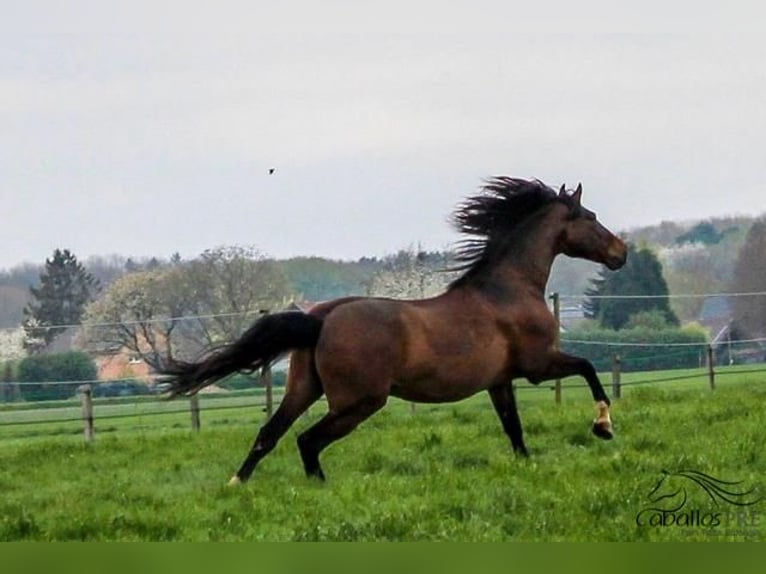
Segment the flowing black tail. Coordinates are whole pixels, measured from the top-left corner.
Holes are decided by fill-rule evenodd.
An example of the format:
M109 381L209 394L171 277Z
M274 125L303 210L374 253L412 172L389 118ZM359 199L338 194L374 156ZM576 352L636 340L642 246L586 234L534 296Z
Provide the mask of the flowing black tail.
M173 361L159 373L168 377L161 381L170 385L169 391L171 397L181 395L193 395L202 388L238 371L253 371L270 364L286 352L294 349L315 347L322 327L322 319L302 312L283 312L261 317L238 339L232 343L216 348L198 362L181 362Z

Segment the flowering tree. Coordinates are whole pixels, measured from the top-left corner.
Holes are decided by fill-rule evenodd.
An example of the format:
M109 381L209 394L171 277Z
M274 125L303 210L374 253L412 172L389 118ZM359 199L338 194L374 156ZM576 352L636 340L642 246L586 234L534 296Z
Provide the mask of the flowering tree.
M272 310L284 307L291 292L285 276L273 262L252 248L222 247L204 252L197 259L151 270L128 274L115 281L100 299L88 305L84 318L85 325L79 340L79 345L94 351L113 351L125 348L155 369L160 369L168 359L190 359L205 349L237 338L261 310Z

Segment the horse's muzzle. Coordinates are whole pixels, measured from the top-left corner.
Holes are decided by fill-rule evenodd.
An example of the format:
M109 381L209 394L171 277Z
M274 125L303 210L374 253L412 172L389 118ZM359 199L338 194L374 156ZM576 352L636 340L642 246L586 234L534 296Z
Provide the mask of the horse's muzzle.
M610 245L608 249L605 264L610 270L616 270L622 268L626 262L628 250L626 244L620 238L615 238Z

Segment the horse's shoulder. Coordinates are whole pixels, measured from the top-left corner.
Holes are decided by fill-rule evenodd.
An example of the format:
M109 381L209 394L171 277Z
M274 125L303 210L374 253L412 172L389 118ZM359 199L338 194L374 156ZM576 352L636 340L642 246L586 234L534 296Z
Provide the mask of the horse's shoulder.
M554 332L556 328L555 318L544 301L529 300L523 304L514 304L508 305L498 310L497 321L502 331L511 334L549 334Z

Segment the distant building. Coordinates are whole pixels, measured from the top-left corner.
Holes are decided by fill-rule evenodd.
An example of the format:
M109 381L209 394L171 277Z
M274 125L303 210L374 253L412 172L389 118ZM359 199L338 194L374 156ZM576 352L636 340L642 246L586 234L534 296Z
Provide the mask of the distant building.
M766 350L761 342L743 342L747 337L742 335L736 327L734 321L734 306L732 298L727 296L713 296L705 299L701 308L698 321L710 330L711 346L716 354L716 361L723 364L735 364L763 362L766 358Z
M94 358L98 369L98 380L104 380L127 379L149 379L151 372L149 365L139 357L128 350L123 348L109 352L101 352Z

